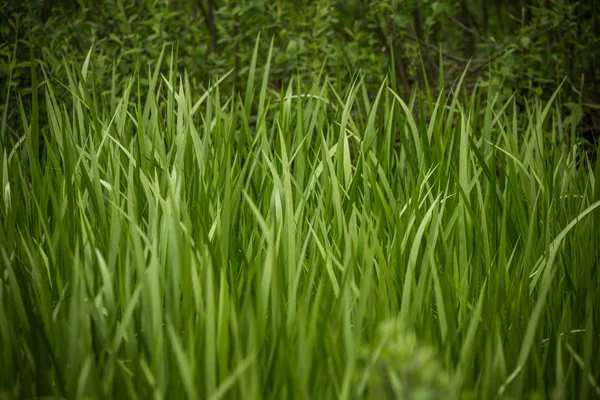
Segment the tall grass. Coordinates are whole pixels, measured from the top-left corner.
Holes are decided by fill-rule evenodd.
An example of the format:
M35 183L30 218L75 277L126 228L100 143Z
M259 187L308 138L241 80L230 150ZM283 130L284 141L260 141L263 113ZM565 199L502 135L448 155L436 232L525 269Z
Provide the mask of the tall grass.
M579 158L573 120L563 117L559 103L526 99L524 110L480 86L468 97L458 84L450 94L399 96L387 82L370 98L360 78L341 87L319 78L308 91L297 81L278 94L268 90L269 76L255 77L256 52L245 92L221 93L217 80L203 93L192 93L187 76L176 73L173 62L158 60L155 67L101 92L88 75L90 55L80 69L66 64L68 82L57 82L35 63L31 70L32 96L25 105L21 98L8 97L20 106L21 126L1 129L0 333L0 397L52 396L70 398L261 398L575 398L600 397L599 319L600 167ZM59 98L58 89L68 91L70 98Z

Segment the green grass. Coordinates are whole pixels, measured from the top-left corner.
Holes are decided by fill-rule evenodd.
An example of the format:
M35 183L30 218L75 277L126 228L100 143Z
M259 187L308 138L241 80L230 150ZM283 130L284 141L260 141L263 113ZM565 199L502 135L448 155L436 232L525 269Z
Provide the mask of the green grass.
M343 88L318 78L309 90L296 81L279 94L268 90L268 72L255 78L256 52L244 92L220 93L218 81L202 93L193 93L186 75L178 75L171 62L157 61L155 68L100 92L88 75L89 55L81 69L65 65L69 82L57 82L37 64L31 68L32 87L39 88L26 102L11 92L8 101L20 109L21 127L2 125L0 233L0 399L28 397L175 399L394 398L407 399L474 398L597 398L600 392L600 307L600 188L600 167L580 158L573 121L562 115L559 101L523 100L524 108L479 86L468 97L458 84L450 94L399 96L387 82L370 98L360 78Z

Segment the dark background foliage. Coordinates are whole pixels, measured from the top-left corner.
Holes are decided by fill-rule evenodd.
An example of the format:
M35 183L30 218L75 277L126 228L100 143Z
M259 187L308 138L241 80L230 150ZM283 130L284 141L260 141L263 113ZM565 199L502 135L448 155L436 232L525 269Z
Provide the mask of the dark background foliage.
M163 50L165 43L175 45L166 48L167 58L174 52L179 70L186 71L193 88L202 89L212 79L232 71L223 84L240 86L245 80L258 34L262 39L259 44L259 60L266 60L272 38L271 88L278 92L296 75L300 82L308 82L321 70L325 76L335 77L337 85L349 85L358 72L375 91L386 74L391 74L391 83L400 93L407 94L416 88L438 90L452 85L467 67L466 88L478 82L505 96L515 95L522 98L533 93L548 98L562 80L566 80L562 96L567 111L581 122L581 136L593 141L600 126L600 22L596 12L600 1L526 0L495 1L489 0L326 0L296 1L274 0L45 0L29 1L9 0L0 5L0 81L17 88L23 102L28 103L29 61L43 59L47 74L59 79L73 56L80 65L91 50L91 76L99 91L107 91L111 82L139 73L143 78ZM17 102L6 102L7 89L0 94L9 128L18 113Z

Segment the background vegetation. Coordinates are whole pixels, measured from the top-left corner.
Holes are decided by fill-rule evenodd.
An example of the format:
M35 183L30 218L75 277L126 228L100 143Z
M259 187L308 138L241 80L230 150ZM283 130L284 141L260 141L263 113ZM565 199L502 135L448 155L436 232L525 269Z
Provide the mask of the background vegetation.
M274 41L270 87L278 91L297 73L307 82L321 69L343 82L348 82L358 70L363 71L368 90L375 91L393 63L393 83L402 95L418 87L435 90L452 85L470 61L465 87L472 87L479 78L509 96L515 93L520 97L533 93L547 98L565 76L568 81L561 95L568 99L570 112L582 120L581 132L590 140L596 138L600 123L600 22L597 11L600 7L599 1L525 0L496 1L486 0L318 0L314 1L254 0L147 0L122 1L108 0L43 0L29 1L7 0L2 3L0 37L3 66L1 73L6 81L9 63L14 63L12 82L15 87L29 88L27 68L31 50L36 57L43 56L50 74L63 79L62 59L82 63L90 48L94 46L91 78L105 91L113 79L123 79L157 59L164 43L177 43L178 71L187 70L192 88L200 90L213 77L234 71L223 84L243 85L258 34L264 38L259 48L257 71L262 73L271 37ZM9 119L18 112L13 106L9 111Z

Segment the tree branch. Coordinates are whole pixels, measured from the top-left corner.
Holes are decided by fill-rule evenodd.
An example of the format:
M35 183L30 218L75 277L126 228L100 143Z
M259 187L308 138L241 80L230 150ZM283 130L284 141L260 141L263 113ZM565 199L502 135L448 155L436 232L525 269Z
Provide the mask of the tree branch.
M446 16L449 20L462 29L476 37L480 40L485 42L489 44L495 44L495 43L484 36L480 34L476 31L465 25L450 14L446 13Z
M448 52L443 51L437 46L433 44L421 41L413 35L407 32L405 34L407 38L416 42L425 47L442 54L442 57L457 62L464 64L486 64L500 57L510 50L505 48L497 52L486 58L477 58L467 59Z
M198 1L198 5L203 16L207 24L209 32L210 38L210 49L213 53L217 51L217 36L214 18L213 11L213 4L212 0L208 0L205 8L202 1L202 0Z

